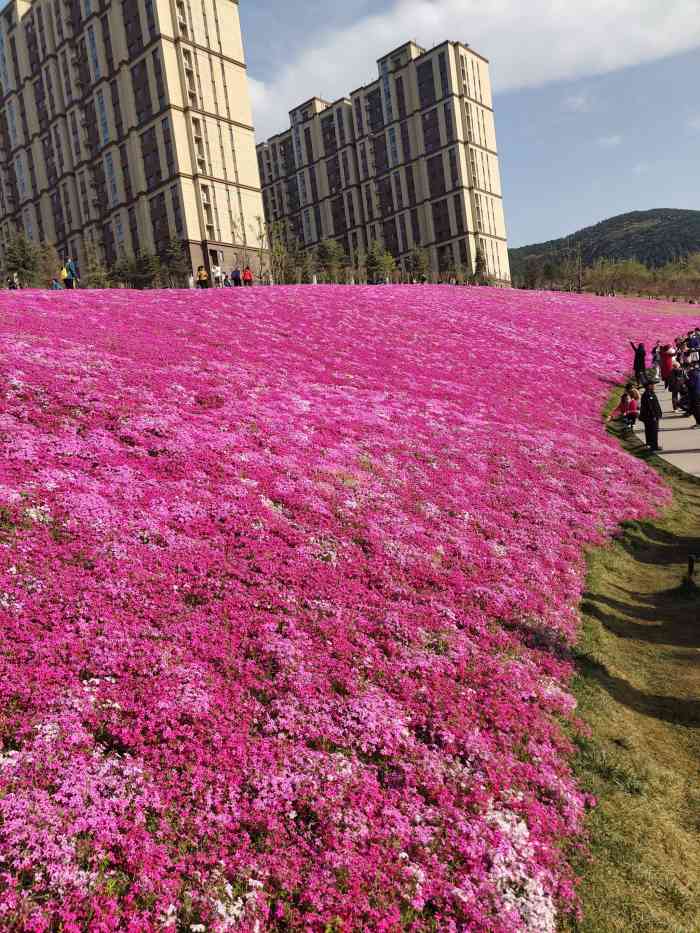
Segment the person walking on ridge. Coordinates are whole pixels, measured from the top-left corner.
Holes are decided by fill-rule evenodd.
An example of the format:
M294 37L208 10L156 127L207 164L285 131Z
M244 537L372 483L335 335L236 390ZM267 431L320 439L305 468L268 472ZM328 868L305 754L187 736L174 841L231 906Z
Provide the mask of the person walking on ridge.
M654 452L661 451L658 441L659 424L662 418L663 414L661 406L655 392L655 387L652 381L646 385L641 401L640 412L640 420L644 423L646 444L650 450Z
M646 350L643 343L636 345L630 341L630 344L634 351L634 367L635 377L638 385L642 384L644 375L646 370Z

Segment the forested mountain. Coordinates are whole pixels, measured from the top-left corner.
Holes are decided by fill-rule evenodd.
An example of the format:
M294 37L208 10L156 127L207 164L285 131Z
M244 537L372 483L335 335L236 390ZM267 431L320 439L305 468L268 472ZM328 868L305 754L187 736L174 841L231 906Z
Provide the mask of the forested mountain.
M616 260L635 259L650 268L658 268L694 252L700 252L700 210L656 209L648 211L628 213L614 217L563 238L510 250L511 269L514 282L524 278L528 261L533 261L540 265L551 263L556 264L578 256L579 245L583 266L591 266L600 258Z

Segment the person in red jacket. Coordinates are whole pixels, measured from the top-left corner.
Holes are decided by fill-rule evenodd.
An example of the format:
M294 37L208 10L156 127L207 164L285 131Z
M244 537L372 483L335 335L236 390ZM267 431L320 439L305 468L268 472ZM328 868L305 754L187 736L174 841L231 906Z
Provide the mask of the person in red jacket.
M626 391L622 394L622 397L617 409L611 413L607 420L608 422L615 418L620 418L623 422L626 431L632 431L639 415L639 405L637 400Z
M675 358L675 349L670 345L665 345L661 348L660 363L661 377L667 389L668 389L668 381L672 371Z
M254 278L252 271L249 266L246 266L243 272L242 278L244 286L248 287L252 287Z

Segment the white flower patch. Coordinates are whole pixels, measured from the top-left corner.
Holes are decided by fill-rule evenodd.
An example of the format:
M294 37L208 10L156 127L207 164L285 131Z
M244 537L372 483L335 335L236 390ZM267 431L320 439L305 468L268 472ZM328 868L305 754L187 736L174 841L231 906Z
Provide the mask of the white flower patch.
M491 876L503 900L504 907L519 914L524 923L523 929L529 933L557 933L557 912L552 898L544 890L541 880L531 877L531 863L534 853L528 826L514 812L491 808L486 815L488 822L502 833L501 843L493 858Z
M27 517L33 521L42 524L49 524L51 521L51 515L47 506L33 506L26 509L24 513L26 517Z

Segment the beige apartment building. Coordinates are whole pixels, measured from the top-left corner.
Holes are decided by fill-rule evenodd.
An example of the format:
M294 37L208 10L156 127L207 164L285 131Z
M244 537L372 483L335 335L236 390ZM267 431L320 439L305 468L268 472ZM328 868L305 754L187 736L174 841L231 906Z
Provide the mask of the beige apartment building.
M290 128L257 146L266 220L271 224L278 221L308 249L329 237L338 240L355 263L374 240L380 241L405 267L410 253L416 246L428 250L434 275L446 276L458 268L474 271L477 251L481 249L489 276L505 284L511 281L488 60L461 42L447 41L427 51L411 40L378 61L379 79L332 103L314 97L290 112Z
M231 0L14 0L0 14L0 251L15 227L23 228L32 240L55 243L61 255L84 258L86 241L91 241L108 266L125 256L161 251L171 237L187 242L193 265L220 263L226 268L260 251L263 214L252 118L237 1Z

